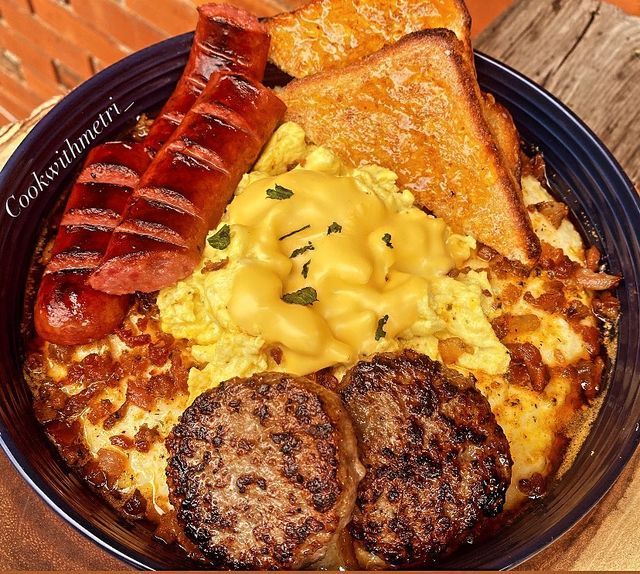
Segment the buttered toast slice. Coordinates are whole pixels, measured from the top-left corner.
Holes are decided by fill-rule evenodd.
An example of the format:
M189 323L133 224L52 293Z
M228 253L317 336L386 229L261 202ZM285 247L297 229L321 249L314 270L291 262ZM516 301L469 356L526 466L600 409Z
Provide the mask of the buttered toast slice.
M386 45L393 44L408 33L431 28L446 28L452 30L463 44L465 56L473 67L470 34L471 20L463 0L313 0L296 11L280 14L266 21L272 39L269 59L281 69L293 77L300 78L325 70L345 65L377 51Z
M482 96L470 68L464 60L464 49L452 31L439 29L409 34L397 43L343 68L293 81L278 93L288 106L286 119L300 123L313 142L331 148L347 162L356 166L371 162L390 168L398 174L398 185L413 192L419 204L443 219L457 232L469 234L509 258L530 267L537 259L540 247L523 204L516 181L496 145L482 111Z
M373 53L383 47L394 43L407 34L425 29L444 28L452 30L463 45L463 54L475 74L475 69L470 38L470 17L463 0L345 0L314 0L294 12L280 14L267 20L267 26L272 37L270 56L272 62L293 77L299 78L330 69L341 67ZM519 183L521 169L519 136L508 111L487 94L482 101L483 112L493 136L511 173Z

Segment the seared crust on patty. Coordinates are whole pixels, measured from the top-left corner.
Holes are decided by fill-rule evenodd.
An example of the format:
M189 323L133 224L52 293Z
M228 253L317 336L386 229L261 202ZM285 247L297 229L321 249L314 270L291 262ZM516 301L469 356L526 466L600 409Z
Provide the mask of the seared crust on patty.
M349 518L355 501L355 488L362 472L357 457L357 449L352 424L337 395L308 379L285 374L263 373L245 379L235 378L200 395L185 412L165 443L171 456L167 469L170 498L186 536L197 545L203 559L216 568L257 570L282 568L299 569L318 561L336 541Z
M462 544L478 521L501 512L511 475L511 460L508 442L491 411L488 401L475 387L473 381L414 351L407 350L399 353L381 354L360 363L347 372L340 386L340 394L354 422L358 436L360 457L366 469L366 475L360 483L350 530L356 542L356 555L361 566L371 568L428 565Z

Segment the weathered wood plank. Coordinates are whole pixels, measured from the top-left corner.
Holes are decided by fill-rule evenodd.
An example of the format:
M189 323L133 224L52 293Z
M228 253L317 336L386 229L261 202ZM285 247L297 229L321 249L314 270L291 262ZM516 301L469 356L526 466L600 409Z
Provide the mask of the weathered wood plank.
M55 514L35 492L19 476L6 457L0 453L0 545L0 569L6 569L51 571L124 570L128 568L119 560L99 548Z
M6 125L0 128L0 170L1 170L22 141L35 126L61 98L63 96L56 96L45 102L35 109L29 117L21 121Z
M615 155L633 181L640 181L640 18L629 15L608 3L595 0L519 0L480 35L474 46L520 71L556 95L584 120L607 145Z
M637 510L640 506L640 450L626 468L612 489L594 509L569 532L548 548L523 564L518 570L535 570L592 571L606 570L613 571L634 570L640 572L640 516Z

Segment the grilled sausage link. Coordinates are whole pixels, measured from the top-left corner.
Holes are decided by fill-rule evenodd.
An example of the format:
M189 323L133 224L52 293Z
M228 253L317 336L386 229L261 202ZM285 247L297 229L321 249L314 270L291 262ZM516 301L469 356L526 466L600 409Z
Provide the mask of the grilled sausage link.
M172 97L166 103L142 145L130 145L118 142L98 146L88 156L83 172L72 190L53 250L53 256L46 269L37 295L34 316L36 331L42 338L53 343L69 345L83 344L107 335L122 322L128 309L128 297L111 296L90 287L85 281L101 259L109 242L113 229L119 224L128 202L131 191L161 145L170 138L175 129L202 91L212 73L222 69L238 72L259 80L263 76L269 45L269 38L262 24L252 15L233 7L213 4L202 6L188 63Z
M123 221L114 232L102 263L88 281L93 288L113 294L125 294L137 291L152 292L173 284L191 273L200 260L207 231L216 226L241 177L255 161L264 145L284 114L285 106L271 90L252 80L237 74L220 73L211 79L204 92L173 135L157 155L133 193Z
M57 344L72 345L85 343L99 338L113 331L124 318L128 307L128 297L109 295L86 286L86 279L98 265L108 245L112 232L122 217L132 191L150 162L150 158L142 144L130 144L122 142L109 142L92 149L72 190L52 248L52 255L45 269L36 300L34 317L36 332L44 339Z
M230 5L209 4L199 7L199 18L189 59L178 85L173 94L165 104L151 128L145 142L147 149L151 155L155 155L172 134L204 89L212 74L219 71L228 71L242 74L252 79L260 81L263 77L269 50L270 40L265 26L252 15Z

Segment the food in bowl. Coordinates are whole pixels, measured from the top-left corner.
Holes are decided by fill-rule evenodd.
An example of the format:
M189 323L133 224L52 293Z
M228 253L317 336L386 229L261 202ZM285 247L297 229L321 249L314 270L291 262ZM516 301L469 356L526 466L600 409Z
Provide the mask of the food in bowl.
M416 35L355 64L359 80L393 60L394 84L415 99L389 97L372 106L367 90L341 97L321 116L315 96L339 77L355 78L351 66L292 84L276 92L289 106L282 123L276 96L242 70L217 72L188 110L160 113L160 125L174 122L158 150L143 141L123 142L149 165L127 171L122 154L89 164L76 184L102 198L125 197L108 222L80 219L96 212L73 212L74 186L60 226L63 235L98 229L103 239L97 257L72 258L62 249L45 250L45 276L79 279L68 290L124 302L125 317L105 336L92 332L92 321L75 321L74 342L52 340L66 325L50 334L41 327L25 365L37 415L67 462L129 518L145 518L159 525L158 536L179 543L190 556L219 568L394 567L430 565L523 510L528 499L540 497L563 456L563 444L585 405L597 398L605 356L596 314L615 322L616 300L606 291L620 280L600 272L597 250L585 250L564 206L546 191L541 160L509 154L508 114L479 90L460 95L457 84L473 85L473 73L455 39L441 32L417 36L419 45L438 52L427 74L396 66L398 50L415 49ZM368 136L388 129L394 113L401 140L427 162L432 155L422 143L430 128L440 159L430 165L429 178L450 195L446 203L431 204L429 183L410 179L420 162L400 166L379 154L386 144ZM244 26L259 34L261 25L224 7L203 9L203 20L244 37ZM361 157L350 156L340 137L323 139L328 121L366 117L367 126L354 121L348 139ZM227 146L262 128L265 147L250 157L227 154ZM474 212L473 229L513 221L507 232L478 242L456 205ZM270 125L244 114L237 102L263 93ZM63 297L56 318L82 304L82 298ZM220 140L212 136L221 124L242 133ZM447 118L465 132L446 132ZM424 106L436 103L443 122ZM76 254L84 244L65 243ZM487 210L484 192L496 202Z

